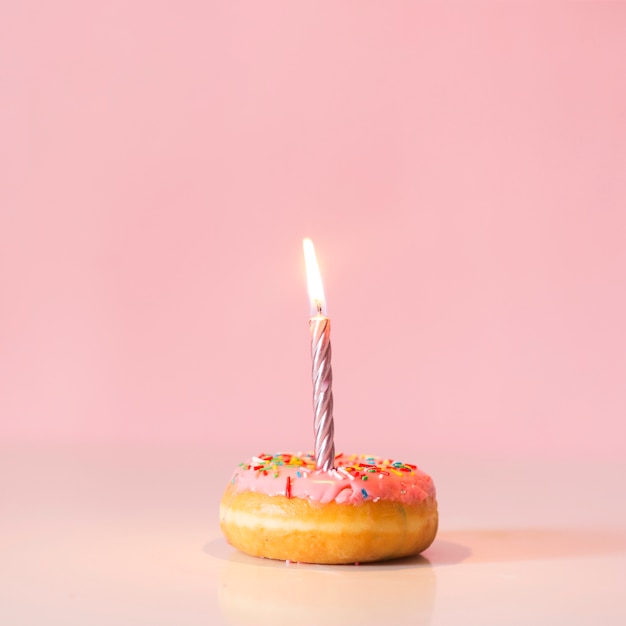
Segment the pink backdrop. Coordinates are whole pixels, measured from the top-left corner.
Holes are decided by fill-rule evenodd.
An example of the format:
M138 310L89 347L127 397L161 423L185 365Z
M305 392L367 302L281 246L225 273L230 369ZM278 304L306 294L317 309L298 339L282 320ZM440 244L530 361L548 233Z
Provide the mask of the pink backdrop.
M337 448L382 453L400 443L431 450L603 456L623 453L626 439L626 4L469 4L350 2L32 2L2 2L0 22L0 441L108 441L240 446L250 451L308 448L312 445L306 287L300 239L310 235L316 243L333 323Z

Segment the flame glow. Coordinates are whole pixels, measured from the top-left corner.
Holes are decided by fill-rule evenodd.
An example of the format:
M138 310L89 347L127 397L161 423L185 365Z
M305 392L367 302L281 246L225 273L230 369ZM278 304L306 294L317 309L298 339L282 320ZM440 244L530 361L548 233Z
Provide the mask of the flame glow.
M306 266L308 290L311 307L311 316L322 315L326 316L326 302L325 300L323 286L314 248L313 243L310 238L303 239L303 246Z

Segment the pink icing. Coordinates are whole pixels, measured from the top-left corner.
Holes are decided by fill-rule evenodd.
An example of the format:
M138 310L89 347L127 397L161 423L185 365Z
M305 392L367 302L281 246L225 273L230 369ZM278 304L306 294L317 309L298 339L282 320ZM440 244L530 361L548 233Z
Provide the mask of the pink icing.
M264 454L240 464L231 481L235 492L251 491L273 496L278 495L308 499L315 502L324 503L331 502L357 504L367 501L389 500L407 504L417 504L430 496L435 498L435 490L432 478L413 465L365 455L338 455L335 460L335 467L329 471L316 470L314 457L310 454L291 455L287 453L271 455Z

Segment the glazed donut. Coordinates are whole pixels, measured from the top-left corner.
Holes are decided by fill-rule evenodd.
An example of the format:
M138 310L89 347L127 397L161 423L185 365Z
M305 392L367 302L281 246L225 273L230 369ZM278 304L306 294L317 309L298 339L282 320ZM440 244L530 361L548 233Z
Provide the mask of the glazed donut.
M239 465L226 489L220 504L220 526L228 542L243 552L255 556L298 562L326 564L357 563L391 559L416 555L430 546L437 532L438 516L434 484L430 477L413 465L365 455L336 455L334 469L317 471L313 454L262 454Z

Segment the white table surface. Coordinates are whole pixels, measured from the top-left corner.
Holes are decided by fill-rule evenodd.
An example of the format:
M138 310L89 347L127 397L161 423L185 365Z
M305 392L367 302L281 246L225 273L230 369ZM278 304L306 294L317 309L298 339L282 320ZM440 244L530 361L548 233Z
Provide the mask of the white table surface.
M626 462L544 461L530 463L507 458L404 458L434 475L440 506L440 532L434 545L421 557L389 563L354 566L317 566L249 558L227 545L219 532L217 503L235 465L247 455L240 452L136 447L4 446L0 447L0 622L3 626L200 625L233 624L251 625L448 624L626 624Z

